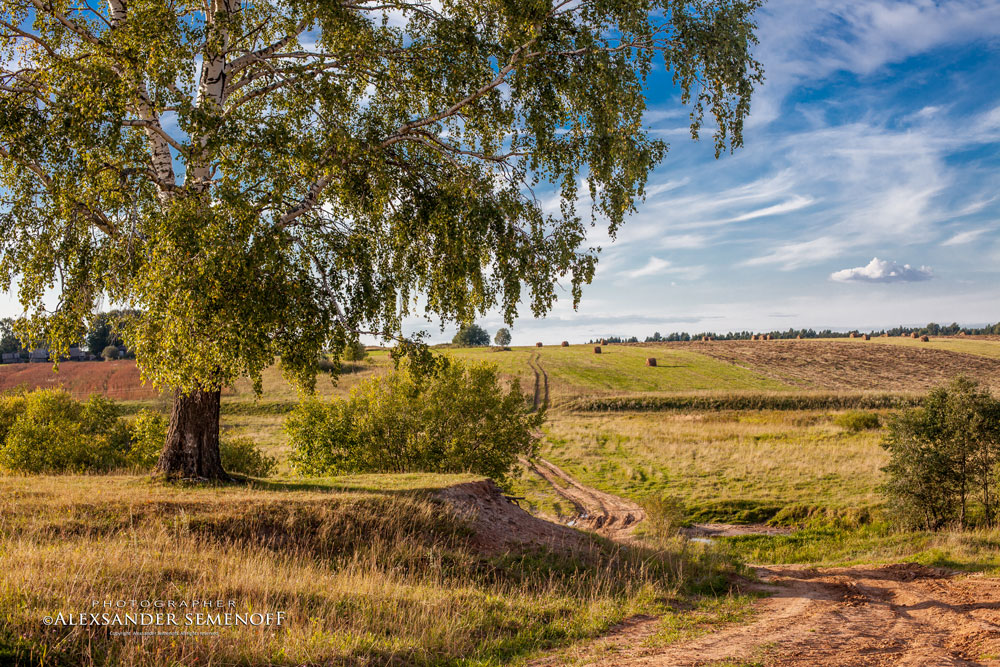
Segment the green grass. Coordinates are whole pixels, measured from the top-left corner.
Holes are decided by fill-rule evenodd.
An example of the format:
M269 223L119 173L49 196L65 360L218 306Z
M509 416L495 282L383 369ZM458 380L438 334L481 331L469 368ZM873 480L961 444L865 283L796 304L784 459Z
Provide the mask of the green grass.
M840 515L881 503L877 489L886 460L877 431L852 432L834 424L837 413L822 411L735 411L697 414L656 413L554 414L547 426L541 454L590 486L639 501L650 495L668 495L679 499L692 519L737 522L766 521L782 514L787 521L798 520L803 515ZM534 488L518 487L538 508L552 503Z
M530 364L535 358L548 375L551 396L554 401L587 395L627 392L671 392L713 390L726 391L755 390L767 391L792 390L790 386L751 371L690 350L659 347L609 345L602 347L602 354L593 354L593 346L546 347L516 347L508 351L495 351L489 348L452 348L444 350L447 355L462 359L495 362L503 373L519 378L525 388L533 387L534 377ZM652 368L645 365L646 357L656 357L658 366Z

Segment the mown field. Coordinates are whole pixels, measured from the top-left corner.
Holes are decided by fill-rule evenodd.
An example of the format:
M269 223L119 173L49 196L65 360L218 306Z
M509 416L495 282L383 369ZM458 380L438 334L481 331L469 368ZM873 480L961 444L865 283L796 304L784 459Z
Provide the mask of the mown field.
M532 548L504 555L482 550L467 517L457 514L436 495L441 489L471 480L464 476L383 475L302 480L291 473L283 420L300 396L275 367L267 370L260 398L244 382L225 391L222 427L251 437L280 462L277 477L240 487L173 486L135 476L0 477L0 664L30 660L43 664L410 664L499 665L525 663L542 651L595 637L635 613L661 616L664 630L655 641L670 642L746 616L749 598L726 592L744 563L838 563L916 560L930 565L1000 571L1000 532L899 533L880 515L882 468L886 461L879 430L852 430L841 417L850 410L876 413L883 421L895 407L911 403L935 384L963 373L993 387L1000 385L1000 340L874 340L725 342L605 346L598 356L590 346L440 350L459 359L493 362L548 409L541 454L587 485L643 503L666 498L681 510L680 522L770 523L793 529L792 534L722 538L708 545L647 535L630 548L588 536L586 549L571 553ZM114 637L102 629L45 627L38 620L55 611L81 611L92 600L137 597L235 599L240 609L285 610L289 625L279 629L225 629L211 637ZM169 399L138 385L135 367L126 361L62 365L57 376L46 366L0 367L0 387L65 385L77 396L96 391L123 400L128 408L168 409ZM558 521L572 518L573 508L526 469L513 485L523 507ZM376 351L336 379L321 374L316 389L322 396L344 396L355 384L389 367L386 351Z

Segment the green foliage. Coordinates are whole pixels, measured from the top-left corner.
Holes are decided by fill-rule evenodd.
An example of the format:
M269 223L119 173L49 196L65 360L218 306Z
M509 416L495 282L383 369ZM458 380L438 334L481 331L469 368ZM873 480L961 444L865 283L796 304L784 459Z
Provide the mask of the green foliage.
M2 318L0 321L0 353L9 353L21 351L22 346L14 331L13 322L12 318Z
M307 2L212 3L193 13L188 3L109 2L106 13L68 11L63 3L0 0L0 188L4 193L0 286L16 288L26 311L25 338L45 339L56 357L80 341L101 299L142 309L119 333L138 358L144 377L159 387L214 390L247 376L259 386L261 372L279 356L289 377L307 388L314 383L320 350L335 349L360 329L393 336L419 303L444 322L466 321L495 307L510 322L523 302L538 316L553 307L557 284L568 284L574 304L595 273L596 251L586 247L587 221L606 220L612 236L643 197L647 176L667 149L644 128L645 78L655 65L672 72L682 103L690 105L693 138L708 120L717 153L740 146L752 91L764 78L753 55L756 1L624 0L554 6L525 0L447 3L435 9L395 0L374 5ZM554 189L562 205L549 213L524 192L537 184ZM44 309L50 285L60 285L60 307L52 314Z
M99 312L92 317L84 338L84 342L89 352L96 355L100 354L110 346L119 347L124 345L122 332L130 320L141 315L135 310L113 310L106 312Z
M129 425L132 443L130 462L134 467L141 469L150 469L156 464L165 443L168 421L164 415L144 408L132 419Z
M120 352L118 348L112 345L109 345L102 350L101 355L102 358L107 361L110 360L115 360L119 358Z
M100 473L118 469L151 470L156 463L166 440L168 421L164 415L144 408L130 419L123 418L121 406L100 396L93 396L85 402L76 401L64 390L40 390L30 392L1 395L0 401L0 468L23 473ZM277 461L261 452L251 439L244 437L223 438L220 447L223 465L228 471L256 477L266 477L276 469Z
M504 348L510 345L512 338L510 331L506 327L502 327L495 333L494 341L497 346Z
M894 394L844 393L817 394L797 393L750 393L729 392L720 394L654 395L616 396L576 399L567 406L573 410L593 412L640 411L710 411L735 410L832 410L852 408L868 409L899 408L918 404L921 399L913 396Z
M887 494L892 515L903 524L936 531L956 521L962 527L973 524L995 525L997 510L997 468L1000 461L1000 402L971 380L959 378L948 385L932 391L920 407L897 414L890 420L883 446L890 454L890 463L883 469L889 477L882 490Z
M463 347L476 347L489 345L490 342L489 333L477 324L473 323L468 325L462 325L451 341L454 344Z
M273 473L277 466L277 460L263 453L250 437L221 438L220 451L223 468L231 473L236 473L254 477L266 477Z
M414 373L410 366L366 380L354 389L348 399L322 402L316 399L304 400L286 420L285 427L293 447L292 464L301 474L314 475L362 472L469 472L489 476L504 485L518 455L529 456L536 450L536 431L543 421L542 413L529 413L527 401L516 382L505 388L494 365L484 364L468 365L454 361L443 363L430 375Z
M90 472L106 471L125 466L130 462L131 442L127 423L121 418L119 409L113 402L95 395L84 403L75 400L63 390L37 390L30 393L2 398L2 413L5 430L0 452L0 468L27 473Z
M347 347L344 356L347 361L355 362L364 360L368 355L366 347L362 342L355 340L350 343Z
M835 416L833 420L835 424L848 431L855 432L878 429L881 425L881 421L877 413L857 411L850 411Z

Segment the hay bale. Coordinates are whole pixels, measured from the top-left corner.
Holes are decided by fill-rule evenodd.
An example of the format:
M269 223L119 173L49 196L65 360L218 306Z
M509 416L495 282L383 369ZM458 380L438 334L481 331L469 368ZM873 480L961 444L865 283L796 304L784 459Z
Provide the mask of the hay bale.
M870 340L870 335L868 334L863 334L862 337L863 340Z
M850 338L852 339L856 338L856 334L852 332L849 335Z
M543 343L541 342L536 342L536 347L543 347Z
M914 332L910 334L910 336L911 338L916 339L918 338L918 334L915 332Z
M602 351L601 346L595 346L593 350L595 354L601 354Z
M607 339L606 338L602 338L601 341L601 345L607 345L608 343Z
M800 334L801 335L797 335L796 338L798 340L802 340L802 335Z
M923 342L929 342L929 337L926 335L924 335L920 337L920 341Z
M562 341L561 343L561 347L568 347L569 345L568 341Z
M888 333L884 333L883 332L882 337L889 337L889 334Z
M651 367L656 367L657 363L656 358L647 358L646 361L646 366Z

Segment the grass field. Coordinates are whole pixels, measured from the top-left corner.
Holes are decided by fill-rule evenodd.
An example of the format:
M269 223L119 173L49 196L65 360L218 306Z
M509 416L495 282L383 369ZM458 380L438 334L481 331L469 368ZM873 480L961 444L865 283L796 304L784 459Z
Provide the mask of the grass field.
M386 664L501 665L522 663L546 649L564 647L600 634L632 614L654 614L663 618L657 641L676 641L718 623L745 618L748 598L724 594L727 580L746 563L839 564L914 560L931 565L1000 572L1000 531L900 533L880 516L883 452L880 430L852 431L837 424L843 410L880 396L904 402L960 372L995 386L1000 368L1000 341L944 339L927 342L900 340L777 341L605 346L600 356L589 346L440 350L456 358L494 362L529 393L547 391L550 405L541 454L587 485L643 503L654 498L674 499L688 522L769 522L799 530L789 535L729 537L707 544L659 538L626 549L592 537L586 554L528 550L499 555L478 549L469 523L434 495L444 487L473 479L467 476L375 475L303 480L290 474L284 417L300 396L275 367L267 369L261 398L243 381L224 394L222 424L227 433L248 435L280 462L276 478L243 486L208 487L167 485L135 476L0 477L0 664L27 662L48 651L44 664ZM286 629L224 629L213 638L116 637L95 628L45 628L38 619L55 612L81 612L91 599L137 598L235 599L239 610L282 610L289 615ZM131 394L137 374L127 361L63 366L57 379L73 379L73 393L120 391L129 408L169 409L168 396ZM523 505L547 516L568 519L575 511L537 477L525 470L514 483ZM380 350L333 385L328 374L317 379L318 393L341 397L360 381L389 367L387 354ZM600 411L585 406L640 399L671 409ZM48 387L52 378L37 366L0 371ZM864 408L885 417L889 407Z
M490 557L470 547L468 524L433 497L433 491L469 478L422 475L386 476L382 475L222 488L169 486L134 477L0 477L0 549L5 565L0 574L0 664L434 664L501 665L518 663L543 649L594 636L631 614L664 613L675 624L700 626L745 604L737 596L716 604L712 590L724 590L725 561L687 547L655 552L615 546L594 538L588 551L575 556L545 551ZM43 617L92 612L94 600L218 600L234 602L233 613L285 612L283 627L224 627L211 637L145 636L116 637L104 626L43 626Z

